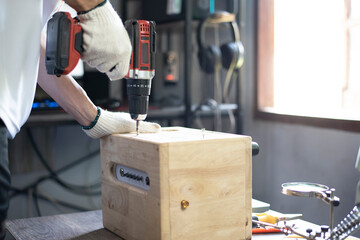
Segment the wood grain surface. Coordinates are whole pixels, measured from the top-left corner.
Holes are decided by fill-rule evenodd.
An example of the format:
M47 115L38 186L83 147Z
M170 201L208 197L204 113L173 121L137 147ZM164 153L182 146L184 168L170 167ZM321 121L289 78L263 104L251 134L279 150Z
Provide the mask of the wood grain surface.
M94 211L59 215L12 220L6 221L6 228L16 240L63 240L67 239L82 240L122 240L122 238L103 228L101 210Z
M251 239L251 202L252 190L251 137L231 134L176 127L162 129L161 133L151 134L117 134L106 137L101 140L102 195L103 222L105 227L110 230L128 240L195 240L210 239L214 240L233 239L246 240ZM148 173L150 180L150 190L144 190L119 181L115 177L113 169L118 164ZM180 206L183 199L189 202L189 207L184 209Z

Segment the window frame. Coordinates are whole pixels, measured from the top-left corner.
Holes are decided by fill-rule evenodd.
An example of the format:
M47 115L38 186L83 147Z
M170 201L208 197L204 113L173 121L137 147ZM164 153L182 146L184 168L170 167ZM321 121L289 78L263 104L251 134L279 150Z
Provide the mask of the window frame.
M303 125L324 128L341 130L355 132L360 132L360 121L343 119L323 118L307 116L300 116L273 112L264 110L265 107L274 104L274 87L273 83L274 69L274 40L273 36L274 28L274 0L256 0L255 9L255 44L255 66L254 111L253 109L255 119Z

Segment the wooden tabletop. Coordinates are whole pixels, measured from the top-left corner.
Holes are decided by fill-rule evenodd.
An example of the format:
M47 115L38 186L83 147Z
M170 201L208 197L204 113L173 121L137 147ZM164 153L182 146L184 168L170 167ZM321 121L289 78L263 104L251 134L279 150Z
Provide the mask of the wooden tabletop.
M28 239L47 240L53 239L60 240L68 239L83 240L121 240L123 239L103 228L102 217L101 209L97 211L93 211L58 215L42 217L28 218L24 219L8 220L5 225L7 229L15 239L20 240L30 240Z
M7 229L16 240L29 240L33 239L40 240L63 240L67 239L80 240L123 240L123 239L104 228L102 222L102 213L100 209L96 211L92 211L77 213L66 214L42 217L28 218L24 219L8 220L5 224ZM254 234L252 237L253 240L280 240L287 239L285 235L281 233L274 233L270 234ZM348 240L359 239L350 237ZM303 222L302 220L293 220L296 221Z
M58 215L41 217L29 218L12 220L8 220L5 225L7 229L16 240L28 240L32 239L41 240L63 240L67 239L82 240L124 240L103 227L101 210L97 211L93 211ZM252 237L252 239L282 239L283 234L262 234Z

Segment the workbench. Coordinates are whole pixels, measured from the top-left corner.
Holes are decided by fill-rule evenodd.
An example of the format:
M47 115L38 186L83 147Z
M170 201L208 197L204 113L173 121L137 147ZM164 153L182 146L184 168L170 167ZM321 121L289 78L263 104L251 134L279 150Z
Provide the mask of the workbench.
M31 239L44 240L49 240L53 239L60 240L70 239L77 240L123 240L121 238L104 228L102 222L102 213L100 209L96 211L91 211L78 213L74 213L50 216L30 218L23 219L9 220L5 224L7 229L16 240L27 240ZM272 233L268 234L257 234L252 236L252 240L279 240L286 239L284 234L280 233ZM305 222L301 220L294 220L296 221Z
M104 228L102 222L102 213L100 209L96 211L92 211L86 212L65 214L59 215L40 217L22 219L10 220L6 221L6 227L8 231L16 240L30 240L28 239L47 240L53 239L60 240L70 239L77 240L123 240L121 238ZM251 237L253 239L257 240L264 239L274 240L277 239L282 239L283 234L262 234Z
M64 239L89 240L121 240L121 238L104 228L102 222L102 214L100 209L96 211L91 211L78 213L74 213L50 216L30 218L23 219L9 220L5 223L6 228L16 240L27 240L31 239L42 240L48 240L52 239L60 240Z

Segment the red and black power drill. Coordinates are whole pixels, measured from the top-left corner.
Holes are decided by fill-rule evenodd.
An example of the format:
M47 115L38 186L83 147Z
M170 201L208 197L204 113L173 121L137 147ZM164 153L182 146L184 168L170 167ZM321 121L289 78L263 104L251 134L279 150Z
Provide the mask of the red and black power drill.
M149 101L149 97L151 89L151 81L155 74L155 36L156 38L155 23L152 21L138 20L126 20L125 27L128 33L132 46L131 60L128 74L124 77L127 79L127 91L129 102L129 112L132 119L136 120L136 130L138 135L139 121L144 120L147 116ZM46 57L45 61L47 73L59 76L69 74L75 67L81 56L82 50L82 31L78 18L71 18L70 14L65 12L56 12L48 22L47 31Z
M156 35L155 28L155 23L151 21L139 20L129 20L125 22L125 27L129 35L132 46L132 51L129 72L125 77L127 80L127 91L129 102L129 112L132 119L136 120L136 132L139 133L139 122L147 117L149 101L149 97L151 89L151 81L155 74L155 51L156 53L155 40Z

